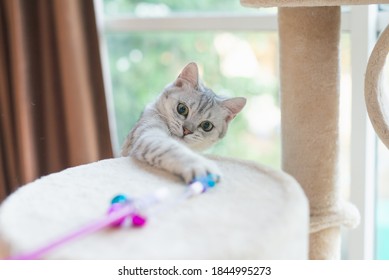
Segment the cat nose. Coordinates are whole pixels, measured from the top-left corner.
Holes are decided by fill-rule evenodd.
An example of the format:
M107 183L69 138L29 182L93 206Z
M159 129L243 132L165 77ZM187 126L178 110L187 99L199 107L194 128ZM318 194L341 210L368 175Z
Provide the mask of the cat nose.
M194 133L185 127L183 127L183 132L184 136L188 135Z

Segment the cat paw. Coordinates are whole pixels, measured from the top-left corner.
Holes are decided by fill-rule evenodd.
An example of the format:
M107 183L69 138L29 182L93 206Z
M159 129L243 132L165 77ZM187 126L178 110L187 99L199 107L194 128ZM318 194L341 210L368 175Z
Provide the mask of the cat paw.
M196 178L197 178L209 175L207 174L212 174L221 177L222 174L217 164L210 160L203 158L202 159L196 160L187 165L182 169L181 176L187 184L191 182Z

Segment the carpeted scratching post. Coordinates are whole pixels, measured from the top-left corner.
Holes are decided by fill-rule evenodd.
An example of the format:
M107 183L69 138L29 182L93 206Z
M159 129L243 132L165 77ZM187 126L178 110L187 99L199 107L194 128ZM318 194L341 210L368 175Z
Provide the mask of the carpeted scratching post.
M163 188L167 189L170 195L166 200L147 211L140 212L148 217L147 226L141 229L132 229L128 227L102 230L69 243L41 257L48 259L86 259L159 260L244 259L308 259L309 216L308 201L303 191L295 179L285 173L252 163L220 157L210 157L219 167L224 174L222 179L215 187L199 197L184 200L185 185L178 177L128 157L105 160L64 170L44 177L20 188L3 202L0 208L0 259L2 242L7 254L18 255L40 247L88 223L105 216L112 197L123 192L131 198L143 197Z
M385 64L389 51L389 25L382 33L375 46L369 59L365 79L365 99L368 113L373 126L377 134L388 149L389 147L389 98L385 95L385 91L382 82L382 77Z
M281 58L280 62L281 80L281 93L283 168L286 172L294 176L303 187L310 202L310 215L316 219L325 219L329 214L338 212L339 191L335 184L335 179L338 150L338 142L339 64L340 7L318 7L314 8L279 8L279 29ZM313 233L310 239L310 259L338 259L340 254L340 227L336 226Z
M388 3L388 0L375 1L369 0L241 0L242 5L250 7L279 7L280 67L281 79L282 153L283 169L296 178L303 188L310 202L310 259L338 259L340 255L340 226L352 228L359 224L359 212L352 204L342 201L339 196L339 189L336 183L338 156L339 72L340 5ZM385 113L385 108L389 108L380 90L380 75L389 47L389 30L373 52L366 76L366 101L370 117L377 132L385 144L389 145L389 113Z

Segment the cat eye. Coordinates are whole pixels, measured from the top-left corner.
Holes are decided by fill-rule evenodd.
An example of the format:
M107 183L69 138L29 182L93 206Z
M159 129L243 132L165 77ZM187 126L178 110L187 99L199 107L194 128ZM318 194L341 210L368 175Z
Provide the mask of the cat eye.
M186 118L189 112L189 109L185 104L181 103L179 103L177 107L177 111L179 114L185 116Z
M204 131L208 132L212 130L214 126L211 122L207 121L203 121L200 125L200 126Z

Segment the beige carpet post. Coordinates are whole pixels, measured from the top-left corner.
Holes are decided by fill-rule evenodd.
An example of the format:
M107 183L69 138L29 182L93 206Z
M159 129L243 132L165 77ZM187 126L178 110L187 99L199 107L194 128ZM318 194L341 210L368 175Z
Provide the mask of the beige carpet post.
M329 215L338 211L339 206L338 189L336 184L338 145L339 64L340 7L314 7L310 8L279 8L280 63L281 89L283 169L296 178L303 188L310 202L311 220L325 219ZM310 259L336 259L340 257L340 230L339 226L322 229L310 235Z

